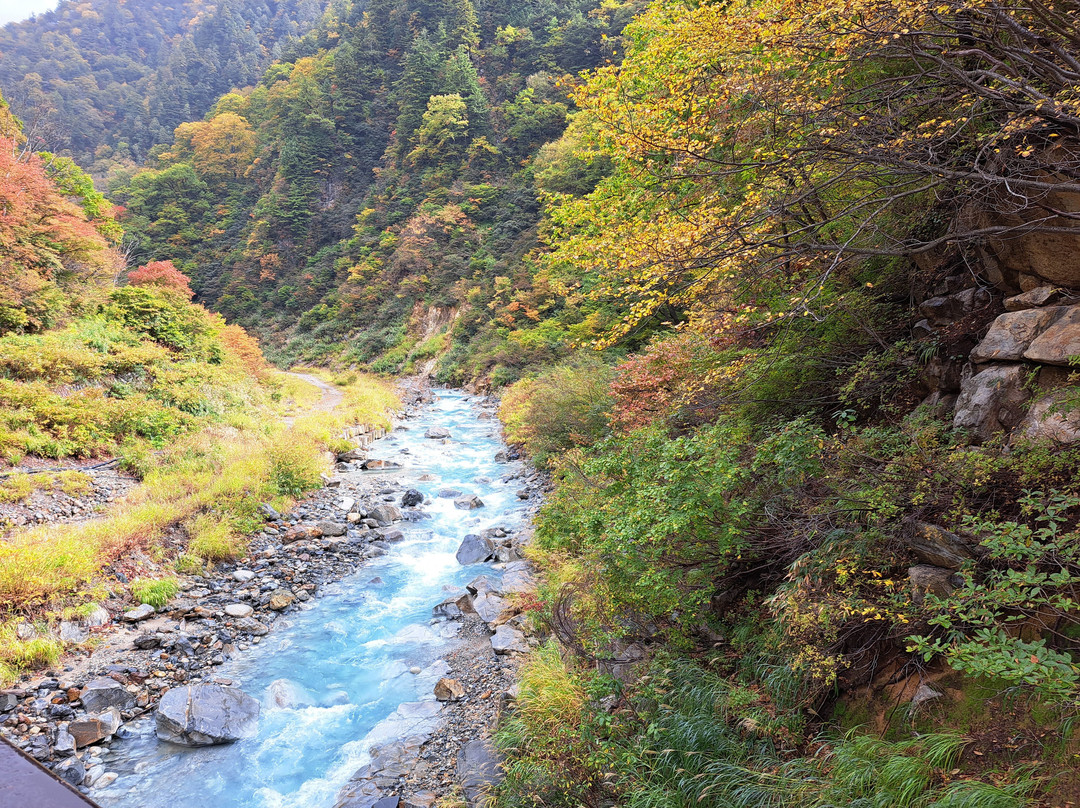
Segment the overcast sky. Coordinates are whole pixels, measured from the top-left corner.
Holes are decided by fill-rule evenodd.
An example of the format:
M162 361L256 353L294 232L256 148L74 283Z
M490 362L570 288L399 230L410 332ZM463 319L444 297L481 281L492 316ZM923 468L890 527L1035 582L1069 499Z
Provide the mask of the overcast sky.
M55 8L58 0L0 0L0 25L5 23L24 19L35 13L40 13Z

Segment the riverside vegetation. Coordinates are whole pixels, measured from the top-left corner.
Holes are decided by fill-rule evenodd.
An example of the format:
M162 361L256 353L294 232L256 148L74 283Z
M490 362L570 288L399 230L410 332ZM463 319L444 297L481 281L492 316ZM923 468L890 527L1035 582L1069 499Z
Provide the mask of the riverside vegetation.
M859 0L488 4L376 1L337 3L250 86L222 95L203 119L185 122L109 188L131 253L155 282L108 291L88 309L82 289L4 314L12 345L66 345L103 317L138 337L115 354L156 350L211 367L210 344L241 337L178 296L178 271L206 305L258 333L272 358L388 372L428 371L439 381L501 391L505 433L552 475L531 554L547 576L534 607L536 630L550 637L524 667L519 694L495 735L506 759L497 805L526 806L1062 806L1080 801L1077 759L1080 391L1073 371L1080 351L1080 160L1080 20L1074 4ZM36 413L8 425L9 454L116 450L136 464L140 446L227 424L258 446L266 438L223 400L194 413L142 383L130 391L131 425L124 433L41 426ZM255 502L222 489L205 500L189 490L170 513L213 548L229 526L221 502ZM235 397L269 395L262 365L224 376ZM144 307L168 311L183 338L149 332ZM25 604L54 610L80 573ZM80 223L108 209L87 184L83 187ZM276 479L267 457L268 490L288 495L304 481ZM186 316L208 325L189 334ZM161 389L185 388L180 373Z
M0 449L11 470L0 476L0 500L10 503L26 498L36 488L57 486L72 494L88 488L89 476L73 469L35 474L17 467L26 455L63 461L112 455L143 483L96 519L74 524L46 525L8 535L0 545L0 681L8 682L25 670L56 663L64 647L48 626L86 610L121 584L103 572L114 560L138 552L157 562L163 577L130 582L132 598L158 607L176 592L168 565L188 571L245 554L244 536L263 524L258 507L266 501L284 508L289 499L321 484L325 449L336 449L343 423L382 422L397 399L387 385L372 378L342 378L346 401L335 413L305 414L320 391L267 365L253 338L192 302L186 277L168 265L153 264L128 273L125 287L113 284L119 261L112 244L118 232L110 208L69 161L58 163L28 153L17 122L2 109L0 151L9 161L3 191L7 210L0 229L6 252L0 275L5 291L0 349ZM301 415L286 429L279 416L294 411ZM81 206L68 200L76 187L82 189Z

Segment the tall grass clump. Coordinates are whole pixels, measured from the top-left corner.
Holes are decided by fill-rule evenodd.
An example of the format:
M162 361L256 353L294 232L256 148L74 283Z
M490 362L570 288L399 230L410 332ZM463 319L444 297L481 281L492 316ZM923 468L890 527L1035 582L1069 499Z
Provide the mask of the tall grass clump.
M179 592L179 584L176 579L137 579L131 583L130 587L133 597L141 603L152 606L156 609L162 609L168 604L169 600Z

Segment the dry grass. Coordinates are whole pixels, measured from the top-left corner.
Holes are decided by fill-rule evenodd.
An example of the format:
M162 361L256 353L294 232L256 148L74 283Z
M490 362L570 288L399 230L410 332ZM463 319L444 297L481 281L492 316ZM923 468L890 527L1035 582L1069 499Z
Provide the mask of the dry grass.
M14 624L29 615L47 619L83 601L103 567L136 550L167 554L162 539L169 529L180 525L190 538L187 548L178 558L163 559L183 570L195 571L207 563L239 557L246 553L247 536L262 523L257 507L265 501L281 511L292 506L291 498L320 484L319 474L327 470L325 449L341 449L341 427L347 423L388 423L382 410L399 405L390 385L371 377L360 377L343 387L347 399L340 410L297 418L292 427L284 428L268 408L231 421L233 425L215 425L179 440L144 469L144 483L111 507L101 519L79 524L41 526L0 542L0 631L14 639ZM26 644L13 639L0 643L0 683L26 669L43 663L47 656L19 649ZM296 386L293 402L320 398L318 388L299 382L317 394L313 398ZM58 484L73 489L83 483L77 477L67 477Z

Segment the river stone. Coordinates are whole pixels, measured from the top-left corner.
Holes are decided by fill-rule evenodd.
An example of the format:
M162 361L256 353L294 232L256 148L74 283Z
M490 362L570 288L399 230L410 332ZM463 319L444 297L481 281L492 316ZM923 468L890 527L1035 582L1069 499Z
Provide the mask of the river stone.
M967 543L957 535L938 526L921 522L916 522L911 532L906 538L906 542L912 551L923 561L931 565L952 569L960 569L964 562L974 557Z
M967 430L976 441L984 441L996 432L1011 428L1021 421L1023 407L1030 395L1024 384L1030 369L1021 364L1008 365L995 365L963 380L961 384L961 392L956 404L953 421L953 428Z
M432 439L445 439L450 438L451 434L447 428L439 426L430 426L425 433L425 438Z
M235 626L238 631L245 632L255 636L262 636L268 633L269 628L258 620L252 617L240 618L235 622Z
M100 713L111 707L115 707L121 711L133 709L135 705L135 697L130 693L116 680L109 678L97 678L86 684L81 691L80 698L84 707L88 713Z
M81 786L86 775L86 768L82 761L77 757L72 756L53 767L53 773L72 786L76 787Z
M465 693L465 688L460 682L454 679L443 677L435 684L433 692L437 700L442 702L457 701L464 697Z
M154 615L156 611L154 607L148 604L142 604L135 608L127 611L123 615L124 620L130 622L139 622L147 619Z
M287 530L281 540L286 544L318 538L323 534L319 527L310 525L294 525Z
M487 593L501 594L501 591L487 575L479 575L466 584L466 589L471 593L476 595Z
M470 565L486 561L494 555L495 547L491 540L475 534L467 534L456 552L456 558L461 565Z
M485 507L484 503L477 495L471 495L454 500L455 508L463 510L470 510Z
M232 572L232 576L237 582L245 583L251 580L255 577L255 573L253 571L245 569L238 569Z
M432 613L433 617L438 618L454 619L462 616L466 611L471 612L471 600L467 592L459 592L449 596L434 607L433 606Z
M363 462L362 467L366 470L384 470L400 468L400 464L390 461L379 459L370 459Z
M380 504L372 509L369 514L369 517L374 519L381 523L389 523L402 520L402 514L395 506L388 504Z
M239 603L230 603L225 606L224 610L227 615L234 618L243 618L250 617L253 613L253 609L250 605Z
M290 591L286 589L280 589L274 591L271 595L268 602L268 607L272 610L277 611L281 611L292 605L296 600L295 595Z
M89 630L82 622L61 621L59 628L59 637L62 642L76 644L86 642L89 638Z
M57 729L54 745L54 750L57 755L61 757L65 757L73 754L76 750L76 743L74 737L62 726Z
M505 624L497 627L494 634L490 639L495 654L504 655L514 652L519 653L527 653L530 649L522 632Z
M504 622L513 616L513 610L509 601L492 592L485 592L474 597L472 602L473 608L477 614L484 622L494 625Z
M483 740L476 739L469 742L462 747L457 760L456 771L457 779L463 791L468 808L483 808L489 804L491 792L503 779L501 759Z
M119 728L122 722L121 714L114 706L96 715L91 715L79 720L70 722L68 726L68 731L74 739L77 748L81 748L87 745L99 742L113 735Z
M173 688L161 698L156 715L156 735L161 740L184 746L203 746L230 743L254 734L260 713L259 702L238 688L214 684L198 684Z
M0 713L6 713L15 710L19 703L19 697L16 693L10 692L0 692Z
M423 493L415 489L409 489L402 495L401 505L404 507L414 507L421 504L424 499Z
M336 537L345 535L348 528L347 523L340 522L333 520L320 520L316 526L321 534L330 537Z

